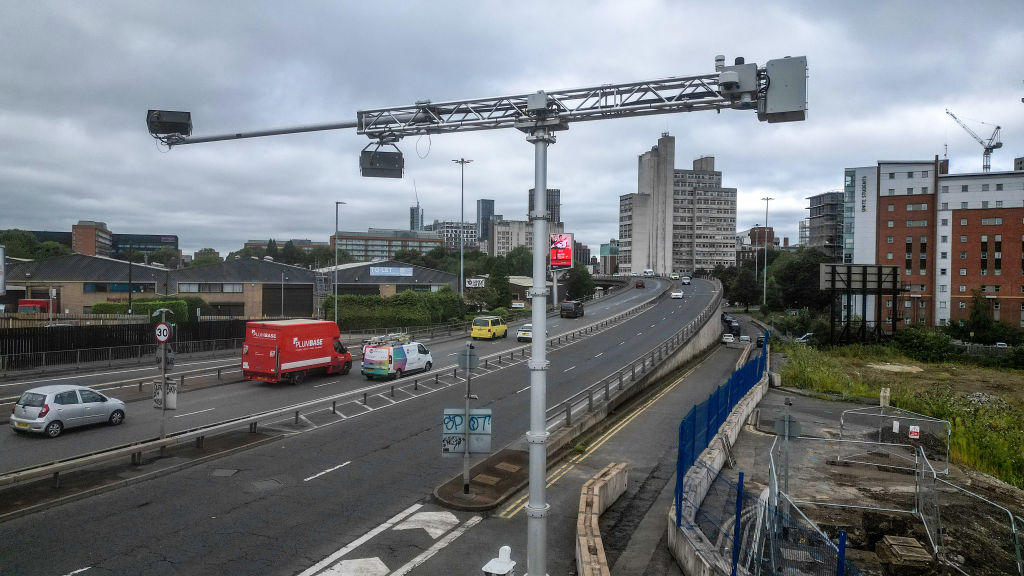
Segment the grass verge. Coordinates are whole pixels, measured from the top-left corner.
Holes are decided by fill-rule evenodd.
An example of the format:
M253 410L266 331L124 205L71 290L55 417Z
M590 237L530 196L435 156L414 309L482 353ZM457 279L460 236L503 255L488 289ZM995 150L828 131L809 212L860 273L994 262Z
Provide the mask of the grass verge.
M901 355L892 348L883 346L851 346L825 351L793 344L779 347L787 357L781 373L784 385L816 391L833 398L850 399L861 397L877 398L881 388L890 387L893 406L951 421L950 457L952 462L987 473L1015 486L1024 488L1024 371L951 364L928 364L916 362Z

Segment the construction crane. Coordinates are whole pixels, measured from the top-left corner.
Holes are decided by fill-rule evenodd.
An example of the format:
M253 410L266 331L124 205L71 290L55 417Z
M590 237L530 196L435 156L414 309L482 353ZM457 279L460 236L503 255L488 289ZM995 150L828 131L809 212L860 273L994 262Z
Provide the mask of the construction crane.
M992 134L988 140L984 140L980 137L951 111L947 109L944 111L950 116L966 131L983 147L983 172L990 172L990 160L992 151L1002 147L1002 143L1000 139L1001 126L996 126Z

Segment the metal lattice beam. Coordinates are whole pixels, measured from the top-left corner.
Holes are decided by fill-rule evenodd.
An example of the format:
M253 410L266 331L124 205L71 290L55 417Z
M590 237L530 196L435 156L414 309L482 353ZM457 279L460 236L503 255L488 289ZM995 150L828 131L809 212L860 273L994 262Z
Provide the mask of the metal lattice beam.
M533 94L441 102L419 102L414 105L358 111L357 132L375 139L392 139L418 135L463 131L521 127L525 123L531 126L542 120L547 124L621 117L728 108L735 106L733 101L719 95L718 74L701 75L546 92L547 110L539 112L530 110L528 101Z

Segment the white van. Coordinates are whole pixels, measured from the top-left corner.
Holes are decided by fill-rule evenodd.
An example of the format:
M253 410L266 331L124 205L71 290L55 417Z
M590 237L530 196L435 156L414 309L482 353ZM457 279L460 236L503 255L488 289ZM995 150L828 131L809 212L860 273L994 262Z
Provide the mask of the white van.
M644 269L642 275L645 277L654 277L655 273L653 269Z
M403 344L368 344L364 346L361 367L362 374L369 380L375 377L390 378L399 378L408 373L418 371L430 371L432 367L432 357L428 349L417 341Z

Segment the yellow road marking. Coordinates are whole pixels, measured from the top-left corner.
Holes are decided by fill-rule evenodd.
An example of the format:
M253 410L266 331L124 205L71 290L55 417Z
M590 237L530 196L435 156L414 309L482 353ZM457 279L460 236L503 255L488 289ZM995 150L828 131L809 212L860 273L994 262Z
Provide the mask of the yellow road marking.
M681 375L678 379L645 403L634 412L600 436L584 453L575 455L555 470L549 473L546 480L546 488L550 488L553 484L563 477L579 463L595 452L599 448L633 420L689 376L699 365ZM508 519L513 517L525 507L529 494L528 492L513 502L498 514L499 517Z

